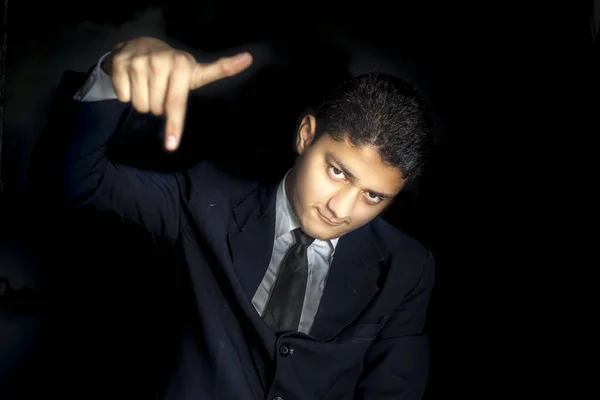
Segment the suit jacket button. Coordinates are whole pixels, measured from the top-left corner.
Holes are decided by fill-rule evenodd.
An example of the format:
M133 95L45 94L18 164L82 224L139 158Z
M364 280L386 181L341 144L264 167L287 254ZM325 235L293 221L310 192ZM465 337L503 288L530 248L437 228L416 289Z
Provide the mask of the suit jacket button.
M274 398L272 399L274 400L283 400L283 398L278 396Z
M285 344L284 344L280 347L279 351L281 355L281 356L286 357L292 353L292 349Z

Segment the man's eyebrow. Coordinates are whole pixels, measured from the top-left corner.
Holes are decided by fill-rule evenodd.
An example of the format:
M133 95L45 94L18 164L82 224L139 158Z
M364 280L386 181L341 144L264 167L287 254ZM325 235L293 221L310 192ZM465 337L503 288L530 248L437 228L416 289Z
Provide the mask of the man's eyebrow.
M332 162L336 164L339 169L343 172L350 181L355 182L357 177L349 170L347 166L332 153L327 151L325 155L327 160ZM396 195L389 193L384 193L368 189L362 189L382 199L391 199Z

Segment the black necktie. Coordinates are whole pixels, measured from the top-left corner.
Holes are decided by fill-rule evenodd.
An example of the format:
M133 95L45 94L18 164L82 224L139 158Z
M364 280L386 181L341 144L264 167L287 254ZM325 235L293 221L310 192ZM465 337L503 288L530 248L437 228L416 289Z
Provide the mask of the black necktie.
M297 331L303 306L307 282L308 270L307 249L315 239L307 235L298 228L293 231L295 242L290 246L281 263L278 275L263 317L268 326L275 332L288 331Z

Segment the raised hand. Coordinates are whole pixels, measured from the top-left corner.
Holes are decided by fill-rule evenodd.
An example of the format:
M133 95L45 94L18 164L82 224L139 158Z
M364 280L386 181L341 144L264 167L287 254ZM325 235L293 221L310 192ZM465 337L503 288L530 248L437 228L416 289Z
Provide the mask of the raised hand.
M141 37L117 45L113 53L105 59L102 68L111 77L118 99L123 102L131 102L134 109L142 113L150 112L159 116L164 114L166 118L165 147L172 152L178 148L182 135L189 92L217 80L235 75L252 65L252 56L246 52L230 57L224 57L210 63L198 63L190 53L173 48L163 41L148 37Z

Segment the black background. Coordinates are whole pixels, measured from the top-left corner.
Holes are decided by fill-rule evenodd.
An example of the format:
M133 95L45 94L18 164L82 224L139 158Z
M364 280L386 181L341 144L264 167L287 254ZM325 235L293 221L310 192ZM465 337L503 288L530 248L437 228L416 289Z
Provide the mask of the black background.
M435 157L418 186L413 187L385 217L429 246L437 260L436 287L429 310L433 365L426 399L466 398L487 399L506 393L515 398L533 398L546 388L556 393L558 384L537 365L563 357L549 334L570 327L577 314L560 300L565 281L577 278L581 260L569 253L567 265L558 253L577 232L563 226L564 221L588 221L580 215L585 199L572 208L566 200L586 194L592 186L579 183L593 158L593 135L597 130L597 45L590 27L593 14L592 2L581 2L581 9L491 2L458 5L453 2L416 1L381 4L374 2L335 5L309 1L278 6L213 2L109 1L83 3L14 1L9 5L2 177L6 185L2 195L0 276L6 276L15 288L31 288L45 295L39 306L0 309L0 398L22 398L53 393L82 398L151 393L169 354L169 323L174 305L169 292L172 272L165 271L161 248L149 253L150 242L132 227L117 227L117 221L105 220L84 226L44 213L41 200L28 196L25 181L27 161L61 80L65 94L79 85L82 74L118 42L140 35L158 36L207 60L242 49L254 51L256 62L249 72L195 95L188 129L205 135L187 135L178 157L166 157L154 146L159 138L130 136L148 142L147 152L135 152L133 162L172 169L201 157L211 157L233 171L268 180L275 179L292 162L289 139L303 105L335 78L375 68L398 73L417 86L437 115L438 133ZM92 264L79 265L77 252L105 250ZM555 322L547 332L532 333L547 312ZM562 279L557 287L547 284L556 269ZM551 291L550 301L544 301L538 291ZM122 143L123 154L127 154L131 142ZM141 118L142 126L157 120ZM565 270L553 263L572 266Z

